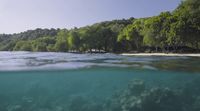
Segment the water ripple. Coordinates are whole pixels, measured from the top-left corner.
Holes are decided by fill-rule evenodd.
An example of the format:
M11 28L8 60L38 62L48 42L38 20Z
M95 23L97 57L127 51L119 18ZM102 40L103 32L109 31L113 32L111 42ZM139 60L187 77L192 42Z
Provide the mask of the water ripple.
M0 71L25 70L44 70L65 69L73 69L84 68L101 67L117 67L138 68L155 70L157 69L156 65L153 64L162 61L174 60L181 59L188 59L188 57L163 57L139 56L135 56L129 57L131 56L125 56L114 54L82 54L64 53L44 52L0 52Z

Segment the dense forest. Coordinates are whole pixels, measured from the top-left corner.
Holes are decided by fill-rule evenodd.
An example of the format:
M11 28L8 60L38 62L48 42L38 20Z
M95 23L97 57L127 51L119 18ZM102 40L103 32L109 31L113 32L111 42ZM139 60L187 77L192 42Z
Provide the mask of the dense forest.
M200 44L200 0L183 0L180 4L174 11L170 12L163 12L156 16L144 18L134 18L101 22L92 25L79 28L67 29L44 29L28 30L28 31L16 34L0 34L0 51L41 51L64 52L112 52L116 53L129 52L175 52L180 53L199 52Z

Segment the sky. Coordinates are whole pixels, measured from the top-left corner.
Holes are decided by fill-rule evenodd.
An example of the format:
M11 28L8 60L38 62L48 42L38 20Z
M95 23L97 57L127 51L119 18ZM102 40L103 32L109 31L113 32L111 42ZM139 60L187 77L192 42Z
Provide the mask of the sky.
M181 0L0 0L0 33L4 33L8 34L22 32L27 30L31 30L37 28L65 28L69 29L75 27L80 27L93 24L98 22L111 20L116 19L120 19L133 17L137 18L153 16L158 14L163 11L172 11L180 4Z

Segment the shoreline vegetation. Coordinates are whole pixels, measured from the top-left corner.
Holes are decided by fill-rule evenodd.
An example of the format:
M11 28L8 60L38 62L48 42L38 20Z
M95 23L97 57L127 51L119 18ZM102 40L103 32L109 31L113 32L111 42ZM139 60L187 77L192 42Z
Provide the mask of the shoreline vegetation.
M125 53L112 53L110 54L115 54L125 56L161 56L176 57L200 57L200 53L147 53L133 52L127 52ZM105 54L108 52L59 52L62 53L66 53L81 54ZM12 52L31 52L29 51L9 51ZM9 52L7 51L0 51L1 52ZM52 53L57 53L55 52L49 52Z
M29 30L24 32L12 34L0 34L0 51L21 51L44 52L75 52L81 53L85 52L94 53L133 53L174 53L200 53L200 0L183 0L179 5L174 11L170 12L162 12L157 16L142 18L132 18L119 20L107 21L98 23L88 26L78 28L68 29L41 29Z

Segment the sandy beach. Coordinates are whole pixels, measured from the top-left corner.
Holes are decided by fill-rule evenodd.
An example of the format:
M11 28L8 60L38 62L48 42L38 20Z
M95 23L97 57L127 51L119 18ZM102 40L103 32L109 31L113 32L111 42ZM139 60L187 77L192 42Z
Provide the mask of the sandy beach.
M183 56L192 57L200 57L200 53L196 54L182 54L168 53L169 54L165 53L123 53L120 55L129 56L176 56L185 57Z

